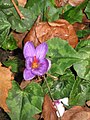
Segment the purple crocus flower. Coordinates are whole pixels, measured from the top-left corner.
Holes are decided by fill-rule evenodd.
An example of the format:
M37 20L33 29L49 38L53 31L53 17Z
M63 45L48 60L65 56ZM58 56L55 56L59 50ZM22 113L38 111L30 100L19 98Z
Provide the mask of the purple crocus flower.
M41 76L43 75L50 69L51 65L51 61L45 58L46 54L48 50L48 47L46 43L45 42L41 44L35 48L32 42L28 41L30 42L26 42L26 45L25 43L23 53L26 60L25 65L26 68L25 69L23 73L23 76L25 80L29 80L33 79L37 74L37 76Z

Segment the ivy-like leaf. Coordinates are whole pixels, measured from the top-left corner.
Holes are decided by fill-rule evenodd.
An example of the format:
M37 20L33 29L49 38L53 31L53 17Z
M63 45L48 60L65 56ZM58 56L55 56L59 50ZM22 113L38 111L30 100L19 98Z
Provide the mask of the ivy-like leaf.
M5 9L12 7L13 5L11 1L12 0L0 0L0 8Z
M78 6L70 8L70 9L66 11L63 15L66 20L73 24L74 23L76 22L80 22L81 24L83 16L82 8L83 10L86 6L88 2L88 0L84 0L86 1L84 2Z
M78 30L77 32L77 36L80 38L86 37L85 36L90 34L90 29L85 29L87 30Z
M76 48L75 47L76 51L78 51L82 48L86 46L90 45L90 40L81 40L78 44Z
M14 30L16 30L16 32L22 32L20 33L27 31L25 30L29 30L33 24L37 17L33 15L35 14L33 13L32 15L32 11L28 10L27 8L19 7L19 8L21 12L25 18L26 19L20 19L20 18L15 9L16 8L12 8L12 14L8 19L11 24L11 28Z
M80 61L75 63L74 66L74 68L78 75L80 77L87 80L90 80L90 45L89 45L87 46L86 46L82 48L78 51L80 57L81 57Z
M69 103L71 106L74 105L84 105L86 100L89 100L90 98L90 94L89 96L90 90L90 84L89 83L90 81L82 80L79 78L77 78L74 83L71 90L70 96Z
M81 24L82 20L83 14L81 9L79 9L76 7L72 7L72 8L64 13L64 18L72 24L76 22L80 22Z
M47 1L49 0L45 0L45 1L44 5L45 3L44 8L44 20L48 20L49 22L54 21L58 19L59 19L59 15L62 14L62 7L60 8L56 8L55 5L52 0Z
M27 86L24 90L21 90L18 84L14 81L13 82L13 86L9 93L7 101L7 104L11 112L8 113L11 119L14 120L35 120L34 117L35 114L40 113L42 109L43 97L43 93L42 89L39 84L35 83L32 82L32 83Z
M16 57L12 58L14 59L8 59L8 60L3 62L4 65L8 67L11 66L12 73L13 72L20 72L20 67L21 69L24 65L24 63L25 62L21 61L22 60Z
M32 0L28 1L27 2L27 3L25 7L24 8L20 6L19 7L19 8L21 12L25 18L26 19L21 20L15 9L16 8L12 8L11 12L12 10L12 15L8 18L12 26L10 27L14 30L16 30L16 32L25 32L26 30L30 30L30 29L39 15L43 16L41 15L43 15L43 11L44 1L42 0L43 1L39 0L41 1L35 1L37 0L31 1Z
M2 44L5 40L9 32L11 25L8 21L6 16L1 10L0 12L0 46L1 48Z
M73 64L74 63L78 61L79 61L78 54L72 47L67 44L69 43L61 39L57 38L52 38L54 39L48 40L47 44L48 43L49 50L47 56L50 57L52 64L52 66L50 70L50 73L54 74L56 73L62 75L63 75L66 69L71 67Z
M54 38L52 39L47 42L49 47L48 57L50 58L52 63L52 68L51 66L50 72L51 74L55 74L55 73L59 75L63 75L64 74L66 69L71 67L73 65L75 70L77 73L79 77L89 80L90 78L90 45L87 45L90 43L86 41L87 42L82 43L81 48L79 48L79 50L77 46L78 51L78 52L70 46L69 46L67 42L58 38ZM86 45L82 47L83 44Z
M44 3L46 1L42 0L37 0L39 1L35 0L29 0L31 1L27 1L27 3L25 7L31 11L32 12L32 16L36 16L40 15L43 16L43 15L42 11L43 13ZM34 12L33 13L33 11L34 11Z
M89 20L90 18L90 1L89 1L85 9L85 12Z
M1 10L0 12L0 47L1 47L6 50L8 49L9 50L13 50L17 48L17 46L16 42L11 34L9 35L10 30L11 26L11 25L7 19L7 17Z
M53 80L54 78L54 76L52 77L49 76L46 78L48 82L48 84L50 88L51 93L54 98L54 99L58 99L66 97L69 97L71 90L75 80L75 78L71 71L69 70L67 70L64 75L61 76L57 79L59 80ZM42 86L42 87L44 90L45 94L49 93L48 92L48 89L45 82L44 82Z
M72 87L75 81L75 77L74 76L71 72L72 71L66 71L66 72L63 76L62 75L58 81L54 82L53 86L51 88L51 92L54 98L54 99L58 99L66 97L69 97Z
M13 36L11 34L8 36L7 37L4 41L2 45L2 48L6 50L13 50L17 48L17 45L15 40Z

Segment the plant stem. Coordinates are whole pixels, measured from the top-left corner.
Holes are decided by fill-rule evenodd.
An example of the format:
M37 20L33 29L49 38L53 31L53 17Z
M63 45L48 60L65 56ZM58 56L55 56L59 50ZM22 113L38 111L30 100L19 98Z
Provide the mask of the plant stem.
M48 89L48 91L53 102L54 102L54 99L51 93L50 88L47 81L46 77L44 75L44 79L46 83L46 85Z
M11 0L15 8L21 19L25 19L25 18L21 12L20 11L14 0Z
M47 72L47 76L48 76L54 79L55 81L58 80L58 77L52 75L48 73Z
M54 99L51 93L50 88L47 81L46 77L44 75L44 79L46 83L46 85L48 89L48 91L50 95L53 102L54 102ZM56 107L57 111L60 117L60 113L56 105L54 104ZM60 119L61 120L61 116Z

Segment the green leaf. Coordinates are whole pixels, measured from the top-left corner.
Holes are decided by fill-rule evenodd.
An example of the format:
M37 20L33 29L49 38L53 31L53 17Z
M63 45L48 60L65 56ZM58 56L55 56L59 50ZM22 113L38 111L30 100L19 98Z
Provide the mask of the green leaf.
M78 44L75 49L77 50L75 51L77 51L86 46L90 45L90 40L81 40Z
M78 48L78 52L80 57L81 58L79 62L74 63L74 68L76 71L79 77L83 78L84 79L89 80L90 78L90 41L89 40L85 42L81 42L81 43ZM81 49L80 47L81 45Z
M8 18L12 26L10 27L17 32L24 32L31 29L32 26L39 15L43 16L42 15L43 11L42 7L43 9L44 3L43 5L44 1L42 0L43 1L39 0L41 1L35 1L37 0L31 1L32 0L28 1L27 2L27 3L25 7L24 8L19 6L20 11L23 15L25 18L24 19L20 19L20 16L18 15L16 10L14 9L16 8L13 8L11 9L12 13L9 18Z
M66 19L68 21L72 24L76 22L80 22L81 24L83 16L82 10L78 9L75 8L77 7L73 8L68 11L64 13L64 19Z
M7 17L1 10L0 12L0 47L1 47L6 50L8 49L9 50L13 50L17 48L17 45L15 40L11 34L9 35L10 30L11 26L12 25L8 22Z
M82 48L78 51L79 55L81 58L82 59L78 62L74 64L74 68L76 71L79 77L83 78L87 80L89 80L90 78L90 45L87 46Z
M2 45L6 39L7 38L7 34L9 30L10 29L7 29L3 31L0 35L0 47L2 47Z
M84 2L78 6L74 7L73 7L68 10L63 14L64 18L65 19L71 23L72 24L76 22L80 22L81 23L82 22L83 14L82 9L84 9L86 7L88 0L84 0L86 1Z
M75 71L76 71L78 76L85 79L89 80L90 78L90 45L87 45L90 43L88 42L87 41L83 43L82 41L81 46L83 46L82 48L78 47L80 48L77 47L76 49L78 49L78 52L69 45L68 44L67 42L58 38L54 38L50 40L48 40L47 44L48 42L49 51L47 55L50 59L52 63L51 69L48 71L52 74L56 74L55 73L59 75L63 75L67 69L68 68L70 68L73 64ZM77 46L80 46L80 42L79 45Z
M40 15L43 16L43 14L44 2L46 1L42 0L37 0L39 1L35 0L29 0L31 1L27 1L27 3L25 7L29 9L31 11L32 15L32 17L35 16L36 16L36 17ZM33 11L34 11L34 12L33 13Z
M21 12L25 18L26 19L20 19L20 18L15 9L16 8L12 8L12 14L8 19L11 24L11 27L12 29L17 31L18 32L25 32L25 31L30 29L37 17L33 14L35 13L32 14L32 11L28 10L27 8L19 7L19 8Z
M90 18L90 1L89 1L85 9L85 12L89 20Z
M2 48L6 50L15 50L17 48L17 44L12 34L11 34L8 36L7 37L4 41L2 45Z
M2 33L5 29L9 29L11 25L10 24L7 19L6 15L1 11L0 12L0 33Z
M90 98L90 84L89 83L90 81L82 80L79 78L77 78L74 83L70 94L69 103L71 106L76 105L84 105L86 100L89 100Z
M85 36L90 34L90 29L85 29L87 30L79 30L78 29L77 34L79 38L85 37Z
M54 21L58 19L59 19L60 14L62 14L62 7L60 8L56 8L54 3L50 0L48 1L49 0L45 0L44 11L44 18L45 22L47 19L49 22Z
M7 61L3 62L4 65L8 67L11 66L12 73L13 72L20 72L20 67L21 69L24 65L24 62L20 59L16 57L12 59L9 58Z
M56 74L55 73L62 75L65 73L65 70L73 65L73 63L77 63L75 62L79 61L78 54L72 47L68 45L68 41L67 43L66 41L59 38L54 38L52 39L47 41L49 50L48 51L47 55L50 59L52 64L50 71L48 71L52 74Z
M54 38L52 39L51 39L47 41L48 47L49 49L47 54L49 55L47 56L53 57L57 57L55 56L59 57L63 57L65 56L69 57L73 57L73 58L77 56L77 52L70 46L66 40L63 40L59 38Z
M64 75L60 77L57 81L56 80L50 88L51 94L53 95L54 99L58 99L66 97L69 97L72 87L74 83L75 79L74 75L72 74L70 70L68 71L66 71Z
M6 9L12 7L13 5L11 1L12 0L0 0L0 8L2 9Z
M10 110L10 112L8 114L12 120L36 120L32 117L36 114L41 112L42 108L43 97L43 93L42 89L39 84L35 83L32 82L32 83L27 86L24 90L21 90L18 84L14 81L12 82L13 84L13 86L9 93L7 100L7 104Z
M89 80L90 78L90 61L84 60L83 62L83 60L79 62L75 64L74 63L74 68L77 72L78 76L87 80Z

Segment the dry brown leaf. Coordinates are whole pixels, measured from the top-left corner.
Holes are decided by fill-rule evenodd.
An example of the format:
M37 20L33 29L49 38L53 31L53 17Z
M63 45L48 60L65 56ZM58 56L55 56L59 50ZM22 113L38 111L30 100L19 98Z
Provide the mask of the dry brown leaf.
M85 29L86 25L82 23L77 23L77 22L73 24L74 29L77 33L78 30L82 30Z
M72 6L76 6L81 4L81 3L85 1L86 0L69 0L68 3Z
M56 7L60 7L65 5L68 1L69 0L54 0L55 2Z
M8 96L8 92L12 87L12 82L11 82L13 78L12 75L11 70L10 72L10 68L2 67L0 62L0 107L4 109L5 112L9 112L9 110L6 104L6 99Z
M87 24L85 25L90 24L90 18L89 20L85 14L84 15L82 20L83 24Z
M82 112L79 112L74 115L69 119L71 120L90 120L90 112L84 111L80 111Z
M28 0L17 0L19 5L23 7L26 5L27 1Z
M22 48L22 42L24 38L27 33L27 31L24 33L22 33L12 32L13 36L16 41L18 47L21 48Z
M44 99L43 108L42 112L44 120L58 120L58 118L56 114L56 111L52 103L52 101L48 95L45 95Z
M28 81L22 80L21 85L20 83L20 88L23 89L32 81Z
M58 20L54 22L40 22L36 24L32 27L30 31L27 35L24 40L24 43L28 41L33 41L35 45L36 46L41 43L47 41L49 39L56 37L58 37L62 39L67 40L70 45L74 48L75 48L78 42L78 38L72 25L67 21L63 19L59 19L61 20Z
M88 35L87 39L90 39L90 35Z
M90 107L90 100L86 102L86 104L89 108Z
M66 111L65 112L61 119L62 120L90 120L90 109L88 109L85 107L77 106L75 106L70 109Z
M64 115L63 115L61 120L70 120L71 117L75 114L81 111L83 111L83 108L80 106L76 106L74 107L73 107L70 109L66 111L65 111Z

